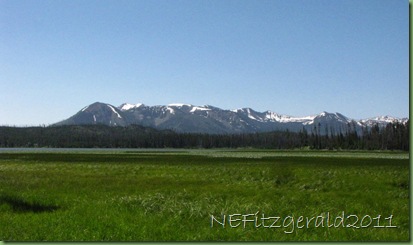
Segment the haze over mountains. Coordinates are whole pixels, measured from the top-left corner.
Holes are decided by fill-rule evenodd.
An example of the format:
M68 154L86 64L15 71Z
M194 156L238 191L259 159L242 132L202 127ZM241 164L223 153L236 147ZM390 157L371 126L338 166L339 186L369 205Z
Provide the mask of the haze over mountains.
M348 130L355 130L359 132L365 127L369 128L376 124L382 127L391 122L396 122L406 123L409 118L397 118L389 116L380 116L373 118L358 120L351 119L339 113L322 112L316 115L301 117L296 117L278 114L270 111L258 112L250 108L243 108L232 110L223 109L209 105L201 106L197 106L189 104L174 104L153 106L149 106L142 104L131 104L125 103L117 107L106 103L97 102L83 108L79 112L67 119L53 125L73 125L100 124L112 126L126 126L134 124L159 129L169 129L183 133L199 133L222 134L266 132L279 130L283 131L288 130L292 132L298 132L304 129L308 132L316 131L320 134L337 134L341 132L345 133Z

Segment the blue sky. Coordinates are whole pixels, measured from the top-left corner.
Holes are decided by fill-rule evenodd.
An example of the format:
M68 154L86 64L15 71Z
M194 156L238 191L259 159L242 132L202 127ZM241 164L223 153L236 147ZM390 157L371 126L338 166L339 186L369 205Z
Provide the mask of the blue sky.
M68 0L62 1L0 0L0 125L28 125L49 124L68 118L85 106L97 101L104 102L117 106L124 102L160 105L173 103L208 104L227 109L250 107L258 111L270 110L282 114L301 116L317 114L323 111L338 112L355 119L386 115L409 117L408 1L400 0L235 0L186 0L129 0Z

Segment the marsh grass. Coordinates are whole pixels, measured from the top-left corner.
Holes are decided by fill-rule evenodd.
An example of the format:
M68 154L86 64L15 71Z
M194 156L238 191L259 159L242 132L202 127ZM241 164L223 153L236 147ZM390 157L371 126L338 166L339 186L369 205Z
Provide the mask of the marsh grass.
M0 240L13 241L407 241L409 237L409 200L410 196L409 161L405 153L374 153L374 157L365 157L362 152L342 153L340 157L324 152L298 152L254 151L220 151L156 152L146 151L122 153L5 153L0 155ZM384 218L393 215L392 224L398 228L341 228L311 227L304 229L295 228L291 234L286 232L293 228L257 228L250 224L245 227L232 228L227 224L224 228L216 223L211 228L211 215L218 217L233 214L253 214L285 217L291 215L296 218L300 216L339 215L343 212L360 216L369 215L373 218L380 214Z

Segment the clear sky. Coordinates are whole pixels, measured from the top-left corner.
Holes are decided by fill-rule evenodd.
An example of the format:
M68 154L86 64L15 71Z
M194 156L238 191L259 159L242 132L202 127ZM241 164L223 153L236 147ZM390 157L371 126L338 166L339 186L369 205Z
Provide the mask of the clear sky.
M93 102L99 101L118 106L123 102L162 105L173 103L207 104L226 109L250 107L258 111L270 110L277 113L298 116L314 115L323 111L338 112L355 119L385 115L408 117L409 107L408 0L183 0L95 0L35 0L0 0L0 125L47 125L67 118Z

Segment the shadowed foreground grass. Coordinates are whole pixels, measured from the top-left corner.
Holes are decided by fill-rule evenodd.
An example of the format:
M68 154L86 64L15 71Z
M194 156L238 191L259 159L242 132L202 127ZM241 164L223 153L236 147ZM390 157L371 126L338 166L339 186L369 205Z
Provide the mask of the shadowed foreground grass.
M363 157L365 153L343 153L338 157L332 153L312 152L238 152L242 157L237 156L237 152L131 152L123 153L0 153L0 240L13 241L407 241L409 236L409 161L406 154L375 153L370 157Z

